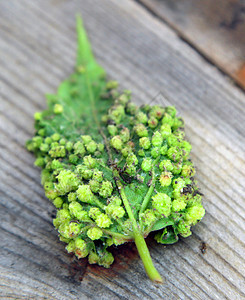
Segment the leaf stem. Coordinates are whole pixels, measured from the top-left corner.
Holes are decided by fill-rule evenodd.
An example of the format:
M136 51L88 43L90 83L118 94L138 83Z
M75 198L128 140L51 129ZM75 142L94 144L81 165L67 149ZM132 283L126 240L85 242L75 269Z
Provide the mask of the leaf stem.
M101 229L104 230L102 231L109 235L114 236L118 238L120 238L124 240L133 240L133 236L129 236L115 232L105 229Z
M153 164L152 171L152 180L151 185L143 200L139 214L143 213L147 206L149 202L153 192L155 186L156 178L154 169L155 165L159 162L160 156L156 158Z
M132 223L133 228L134 232L139 230L138 227L137 223L135 219L131 208L127 198L122 184L118 176L119 175L117 170L114 170L115 179L116 183L117 186L121 197L125 208L129 217L129 218Z
M119 178L115 175L115 180L118 187L119 192L124 204L125 208L132 223L133 230L135 243L140 257L143 263L145 270L147 274L151 280L158 283L162 283L163 281L160 275L156 269L153 263L147 246L143 235L139 228L132 211L121 182ZM157 163L157 160L154 162Z
M145 240L143 236L140 232L138 232L134 234L135 239L135 243L139 254L144 266L145 270L147 274L151 280L157 283L163 283L163 279L161 277L159 273L156 269L153 263L147 246Z

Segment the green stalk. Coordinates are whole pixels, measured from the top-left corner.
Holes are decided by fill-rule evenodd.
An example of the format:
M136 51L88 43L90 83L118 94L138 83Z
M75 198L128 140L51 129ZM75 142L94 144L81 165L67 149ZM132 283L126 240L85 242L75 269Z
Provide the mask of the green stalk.
M143 200L139 214L143 213L145 210L150 200L155 186L156 178L154 169L155 165L159 162L160 156L156 158L153 164L152 169L152 180L151 185Z
M134 233L135 243L140 257L143 263L145 270L147 274L151 280L157 283L163 283L163 281L160 275L156 269L152 261L149 251L142 233L138 232Z
M156 269L153 263L147 246L142 232L141 232L135 219L129 203L123 188L123 186L119 179L116 179L116 183L121 197L130 220L131 220L133 229L135 243L140 257L143 263L145 270L147 274L151 280L158 283L162 283L163 281L160 275Z

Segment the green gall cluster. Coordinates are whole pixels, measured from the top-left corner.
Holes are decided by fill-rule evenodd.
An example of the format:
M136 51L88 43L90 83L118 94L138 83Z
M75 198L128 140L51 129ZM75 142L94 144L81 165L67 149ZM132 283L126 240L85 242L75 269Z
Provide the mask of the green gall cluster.
M144 239L151 231L156 232L155 238L159 243L168 244L176 242L179 236L188 237L193 226L203 218L205 211L202 205L202 198L195 180L195 169L190 159L191 144L185 140L184 121L177 115L175 107L171 106L166 107L145 105L139 107L130 100L132 93L128 91L120 92L116 81L107 81L104 72L94 59L83 28L80 27L78 58L74 74L59 87L56 95L47 95L48 105L46 111L34 113L36 135L26 143L27 149L36 155L35 166L42 169L41 181L46 197L50 199L57 210L53 223L59 234L60 240L66 243L66 250L80 258L88 257L89 264L96 263L107 268L113 263L114 258L107 248L135 240L137 247L143 247L139 252L147 270L152 263L145 263L144 253L148 253ZM159 277L153 280L160 281Z

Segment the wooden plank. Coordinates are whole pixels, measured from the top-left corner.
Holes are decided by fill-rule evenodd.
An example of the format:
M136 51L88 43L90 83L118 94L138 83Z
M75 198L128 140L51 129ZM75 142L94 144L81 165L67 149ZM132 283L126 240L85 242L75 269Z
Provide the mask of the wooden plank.
M239 85L245 88L245 2L240 0L184 0L180 1L176 0L138 0L143 4L152 12L177 31L180 36L201 53L205 57L234 79Z
M129 0L117 1L61 1L13 0L0 2L0 146L0 220L0 293L2 298L19 299L230 299L241 299L245 298L244 281L245 226L244 197L245 169L244 94L230 83L216 68L209 64L172 30L150 14L138 4ZM122 82L122 87L132 89L136 103L150 102L157 94L157 101L167 101L158 92L165 94L170 102L176 105L186 121L187 135L193 146L192 158L198 169L198 179L205 196L204 203L207 213L203 221L194 228L192 236L172 246L164 247L150 240L150 250L156 267L165 278L165 285L154 286L147 278L134 246L119 248L115 264L110 270L86 265L85 259L78 262L66 253L63 244L59 242L52 224L53 205L45 198L40 183L40 171L32 166L34 157L24 149L25 140L31 137L33 130L32 114L45 107L44 93L54 92L59 82L71 73L74 65L76 44L75 35L75 17L76 12L81 12L98 59L108 72L109 76ZM206 254L201 253L200 246L203 241L207 243Z

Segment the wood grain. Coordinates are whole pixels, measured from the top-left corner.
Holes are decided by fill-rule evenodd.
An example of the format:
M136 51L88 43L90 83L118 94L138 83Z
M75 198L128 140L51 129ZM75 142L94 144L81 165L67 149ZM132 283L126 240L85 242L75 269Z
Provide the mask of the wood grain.
M176 0L138 0L143 4L153 13L158 16L178 33L180 37L184 39L205 57L234 79L240 85L245 88L245 1L243 0L184 0L180 1Z
M177 299L245 299L244 277L245 231L245 197L245 137L244 133L245 117L244 93L236 87L166 25L150 14L137 3L127 0L120 1L106 0L102 1L26 0L0 1L0 207L0 298L5 299ZM123 88L131 89L136 103L149 103L157 94L156 101L173 103L185 118L187 136L193 146L192 158L198 170L197 175L202 191L205 195L204 204L207 212L205 218L193 230L193 235L174 245L164 247L149 239L150 249L155 265L166 281L162 286L152 284L147 278L134 246L119 247L115 265L109 270L87 265L85 259L79 262L65 252L64 245L59 242L52 224L53 205L45 198L40 182L40 171L33 166L34 157L24 149L25 142L34 133L32 116L35 111L45 108L44 94L54 92L59 82L70 74L74 66L76 45L75 15L79 11L82 15L97 57L110 76L121 82ZM202 254L199 247L203 241L207 244L206 254Z

